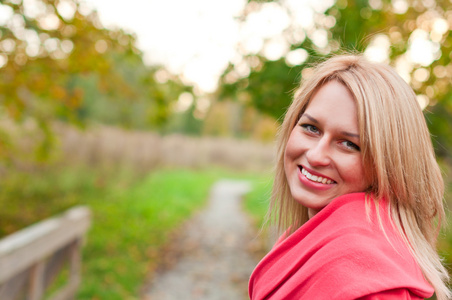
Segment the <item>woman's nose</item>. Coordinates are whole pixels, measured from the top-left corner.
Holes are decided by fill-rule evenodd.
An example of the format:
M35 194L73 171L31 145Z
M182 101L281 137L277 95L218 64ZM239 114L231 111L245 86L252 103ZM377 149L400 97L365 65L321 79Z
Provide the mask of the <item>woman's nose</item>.
M319 139L313 144L311 146L306 153L306 157L308 162L311 166L326 166L330 164L331 162L330 151L329 142L325 139Z

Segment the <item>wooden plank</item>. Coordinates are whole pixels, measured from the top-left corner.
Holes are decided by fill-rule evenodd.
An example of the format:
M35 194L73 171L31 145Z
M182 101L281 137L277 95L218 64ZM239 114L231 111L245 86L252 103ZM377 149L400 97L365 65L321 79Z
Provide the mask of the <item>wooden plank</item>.
M30 277L30 284L28 292L28 296L27 300L39 300L41 299L43 295L45 290L44 283L44 271L46 267L46 261L42 261L32 267Z
M90 210L86 207L80 206L69 210L61 216L45 220L0 240L0 284L29 267L37 263L72 241L83 237L90 225Z
M81 253L82 243L82 239L77 239L74 243L71 248L70 259L70 280L78 280L80 279L81 269L81 259L82 251Z

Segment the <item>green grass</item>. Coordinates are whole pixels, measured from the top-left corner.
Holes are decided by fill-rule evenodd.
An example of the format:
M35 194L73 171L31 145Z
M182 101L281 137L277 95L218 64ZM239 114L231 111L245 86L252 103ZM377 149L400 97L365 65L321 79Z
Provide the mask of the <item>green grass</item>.
M240 174L219 169L205 170L168 169L154 171L146 175L135 174L129 170L93 170L85 168L60 168L51 167L20 172L11 170L0 182L0 235L5 235L78 204L88 205L92 211L92 226L88 233L83 253L82 283L76 299L137 299L141 287L149 273L156 265L161 248L167 241L170 234L195 212L205 205L212 183L221 178L245 179L251 182L254 189L246 199L245 205L259 223L258 217L266 210L267 191L270 186L268 176L260 174Z
M258 177L252 178L251 181L253 188L245 197L244 206L245 211L249 213L255 223L255 225L259 228L263 226L268 208L269 201L271 193L272 181L271 175L267 174L268 175L261 175Z
M104 191L104 187L99 179L100 175L96 173L86 170L67 168L54 168L45 167L24 170L20 171L16 169L6 169L0 178L0 238L38 221L61 212L74 205L86 202L90 195L101 195Z
M88 236L88 242L85 249L83 284L79 293L78 299L127 299L137 297L138 289L143 282L149 269L157 259L159 249L167 240L169 233L178 226L194 212L203 206L207 199L210 187L216 179L223 174L213 171L198 172L185 170L161 170L152 173L129 189L118 194L112 193L106 198L91 201L90 205L93 211L94 225Z

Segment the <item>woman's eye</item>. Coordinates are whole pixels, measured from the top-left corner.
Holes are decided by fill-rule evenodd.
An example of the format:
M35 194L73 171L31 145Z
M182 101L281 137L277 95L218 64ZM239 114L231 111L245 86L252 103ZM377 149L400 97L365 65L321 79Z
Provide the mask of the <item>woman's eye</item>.
M346 147L350 149L357 150L355 151L360 151L360 147L353 143L354 142L347 141L343 141L342 144Z
M315 133L315 134L319 133L319 129L315 126L308 124L302 124L301 127L306 131L310 133Z

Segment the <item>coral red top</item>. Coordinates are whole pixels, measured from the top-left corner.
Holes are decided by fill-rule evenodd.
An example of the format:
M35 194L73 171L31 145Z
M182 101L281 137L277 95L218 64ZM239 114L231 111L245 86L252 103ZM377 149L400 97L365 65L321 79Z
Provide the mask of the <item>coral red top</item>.
M425 280L419 267L397 230L392 226L387 211L387 206L384 201L378 207L384 231L378 221L376 206L370 201L370 215L368 219L366 212L364 193L355 193L341 196L335 199L290 236L277 242L273 248L256 267L250 278L249 287L249 295L252 300L271 299L345 299L421 299L431 297L434 291L430 284Z

